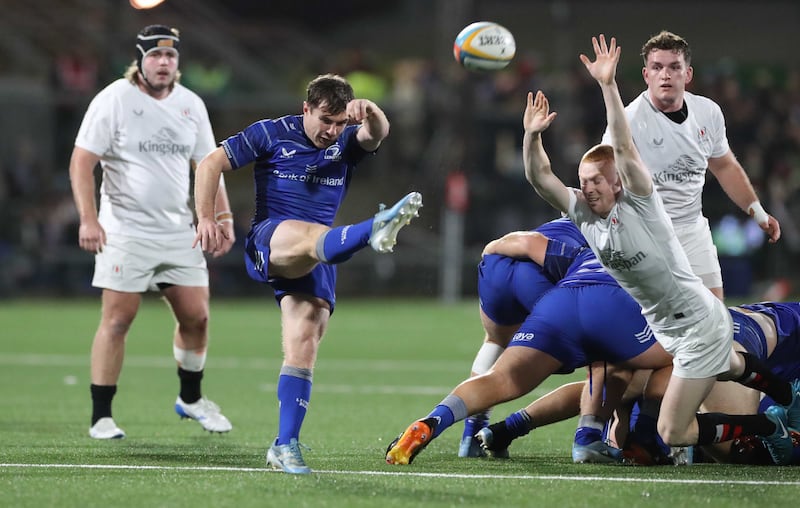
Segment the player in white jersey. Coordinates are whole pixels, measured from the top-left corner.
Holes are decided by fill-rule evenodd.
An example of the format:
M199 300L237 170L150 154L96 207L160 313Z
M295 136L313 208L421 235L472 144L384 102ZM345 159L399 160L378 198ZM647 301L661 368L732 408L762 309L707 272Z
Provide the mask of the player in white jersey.
M692 80L691 50L685 39L668 31L663 31L647 40L641 52L644 62L642 74L648 88L625 108L634 142L661 198L680 242L687 254L693 270L719 299L723 298L723 284L719 262L707 219L703 215L701 198L707 169L716 177L726 194L758 223L773 243L781 237L779 223L763 209L747 175L728 146L723 112L712 99L686 92L685 87ZM608 128L601 143L610 144L610 132Z
M173 353L178 365L180 389L174 408L180 417L195 419L209 432L228 432L232 427L217 405L202 396L201 386L208 342L209 297L207 265L201 249L192 247L195 231L193 214L189 206L190 168L216 147L206 107L199 96L179 84L179 31L162 25L150 25L137 34L137 56L124 75L99 92L89 106L78 133L69 168L74 199L80 216L79 246L95 255L94 287L102 288L102 313L91 351L91 395L93 403L90 437L100 439L123 438L125 434L112 418L111 406L122 367L126 336L139 308L142 292L159 289L171 308L177 323L173 339ZM212 254L216 257L228 252L234 243L233 217L223 184L215 202L217 223L224 239ZM94 168L99 162L102 172L99 212L95 201Z
M576 223L599 260L620 284L642 306L642 312L659 342L674 358L672 375L662 402L657 431L670 446L702 445L731 440L739 433L764 435L776 463L787 463L791 458L792 447L787 428L800 426L800 380L789 383L772 374L766 365L751 354L735 352L732 346L733 328L728 311L692 271L686 254L677 239L670 219L633 141L615 79L620 50L613 37L608 45L604 36L592 39L596 61L580 54L580 59L601 88L606 106L612 145L596 145L583 156L578 169L580 189L568 188L554 175L540 137L556 117L543 93L529 94L524 119L523 157L526 176L538 194ZM717 380L733 380L768 394L779 404L769 408L765 415L727 415L719 413L696 413Z

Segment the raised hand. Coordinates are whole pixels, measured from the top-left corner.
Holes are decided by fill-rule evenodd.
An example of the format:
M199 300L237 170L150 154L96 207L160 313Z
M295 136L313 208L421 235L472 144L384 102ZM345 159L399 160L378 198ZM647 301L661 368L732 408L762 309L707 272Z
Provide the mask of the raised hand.
M535 96L531 91L527 96L527 105L524 113L523 122L524 131L531 133L540 133L547 129L558 113L549 111L549 101L542 91L538 91Z
M598 81L601 85L608 85L613 83L615 79L616 68L620 57L621 48L617 46L615 36L610 39L610 45L607 45L604 34L599 34L599 41L597 37L591 37L596 59L593 63L584 53L579 55L580 60L582 61L592 77Z

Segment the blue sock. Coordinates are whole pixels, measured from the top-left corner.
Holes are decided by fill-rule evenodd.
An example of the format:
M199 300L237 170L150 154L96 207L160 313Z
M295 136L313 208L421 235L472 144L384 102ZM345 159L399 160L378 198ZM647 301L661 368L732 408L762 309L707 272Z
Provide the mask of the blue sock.
M429 414L426 418L433 418L437 421L432 433L432 439L436 437L456 422L465 419L468 415L464 401L460 397L450 394L444 399Z
M320 237L317 243L316 250L317 256L320 261L329 264L337 264L349 260L355 253L368 245L372 230L374 218L371 218L360 223L332 228Z
M574 443L583 446L588 445L597 441L602 441L602 431L595 428L589 427L578 427L576 431L575 436Z
M575 435L574 444L581 445L588 445L594 442L602 440L606 422L593 415L581 415L578 422L578 426Z
M531 429L531 420L529 415L523 410L519 410L508 416L505 420L505 425L512 440L528 434Z
M461 438L472 437L479 431L484 428L488 425L488 412L483 412L478 414L471 416L465 420L464 432Z
M289 443L292 438L299 439L299 432L306 414L312 386L312 374L310 370L284 366L279 377L277 391L279 403L279 430L276 444L280 445Z

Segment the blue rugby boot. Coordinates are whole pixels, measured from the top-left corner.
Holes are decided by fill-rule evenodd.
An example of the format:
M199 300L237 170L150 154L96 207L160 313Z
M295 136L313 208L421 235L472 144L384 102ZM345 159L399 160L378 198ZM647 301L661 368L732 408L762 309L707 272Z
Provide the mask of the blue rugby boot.
M789 431L787 421L787 411L781 406L777 405L773 405L766 410L765 414L770 421L774 423L776 427L776 431L772 434L768 436L762 436L764 442L775 464L780 465L787 465L791 463L793 450L793 443Z

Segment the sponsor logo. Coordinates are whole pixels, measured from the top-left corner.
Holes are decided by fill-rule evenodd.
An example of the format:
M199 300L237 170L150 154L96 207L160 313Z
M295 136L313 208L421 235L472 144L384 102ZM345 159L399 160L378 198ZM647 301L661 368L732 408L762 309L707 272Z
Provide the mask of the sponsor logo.
M652 143L656 146L661 146L663 143L663 138L658 139L654 138L653 137Z
M297 150L288 150L284 147L281 147L281 152L279 156L282 159L290 159L296 154Z
M653 178L655 184L682 183L694 181L704 181L705 175L704 176L705 168L699 168L688 155L684 155L668 166L666 171L654 173Z
M296 401L297 405L305 409L307 409L309 404L308 400L307 400L300 398L296 398Z
M626 258L623 252L617 251L611 249L607 249L602 251L600 256L602 264L609 269L623 271L630 270L644 260L648 256L641 251L630 257Z
M276 169L272 172L275 177L282 179L304 183L308 183L326 186L335 187L343 186L345 183L345 177L326 177L313 174L305 174L283 173Z
M305 168L305 171L308 173L314 173L317 171L318 167L317 165L313 164L307 164Z
M134 108L133 113L137 116L142 116L144 111L142 110L144 109L139 110L135 110Z
M180 144L173 141L178 138L176 131L164 126L151 139L139 142L139 149L140 153L155 153L163 155L172 155L179 154L187 156L191 156L191 146L187 144Z
M515 333L511 340L511 341L524 342L532 342L535 338L535 334L528 332L519 332Z

